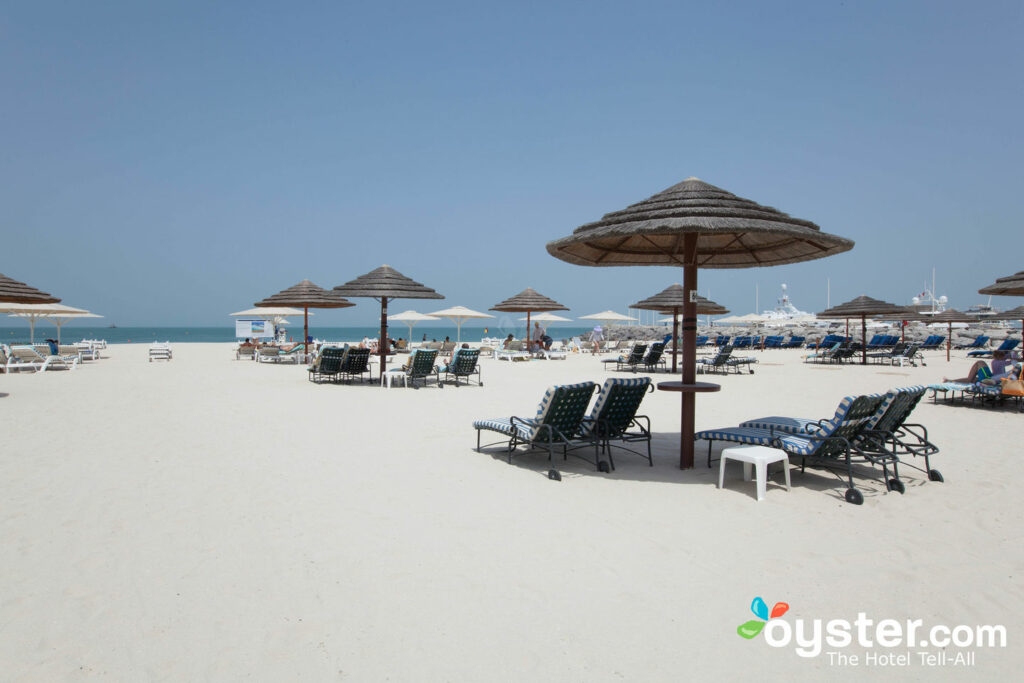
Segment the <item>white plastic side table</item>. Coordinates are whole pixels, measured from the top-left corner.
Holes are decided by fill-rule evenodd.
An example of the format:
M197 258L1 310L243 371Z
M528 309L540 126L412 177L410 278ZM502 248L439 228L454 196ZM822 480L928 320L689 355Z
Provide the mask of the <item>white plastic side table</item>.
M785 451L764 446L756 445L728 447L721 452L718 488L724 488L724 479L725 463L729 459L743 462L744 474L744 481L751 481L751 468L756 468L757 501L761 501L765 497L767 480L767 466L774 462L783 462L786 490L789 491L791 486L789 458Z
M393 382L399 379L401 380L403 387L407 387L408 378L406 372L399 370L390 370L381 374L381 386L384 387L386 382L387 388L391 388Z

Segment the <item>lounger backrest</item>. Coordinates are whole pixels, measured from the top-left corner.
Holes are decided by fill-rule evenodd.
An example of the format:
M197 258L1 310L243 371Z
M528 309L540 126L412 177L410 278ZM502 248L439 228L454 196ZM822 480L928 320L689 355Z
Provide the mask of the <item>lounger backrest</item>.
M608 378L599 390L597 399L583 427L584 434L596 432L598 436L613 437L623 433L630 425L644 397L651 387L651 380L647 377L625 379L617 378Z
M477 364L480 353L478 349L459 349L456 353L449 369L449 373L459 376L469 375L474 372Z
M726 344L728 345L723 346L714 359L712 364L716 366L726 364L730 357L734 346Z
M626 361L627 363L634 364L642 362L647 349L647 344L637 343L632 348L629 356Z
M1018 345L1019 341L1014 339L1007 338L1003 341L998 349L1003 351L1012 350Z
M332 347L327 347L321 350L318 371L324 374L335 374L339 372L343 362L349 350L348 348Z
M904 424L925 393L927 387L921 386L913 386L890 390L886 395L882 403L873 415L866 422L866 429L884 432L893 432Z
M645 359L645 363L648 365L653 365L659 362L664 351L665 344L661 342L658 342L651 345L650 349Z
M17 346L11 346L11 355L19 360L32 362L39 361L44 361L45 357L41 356L36 349L28 345L19 345Z
M833 437L841 437L852 442L866 427L866 422L877 410L884 400L886 396L875 394L858 396L848 396L842 400L833 418L824 423L820 429L810 435L818 438ZM818 443L814 454L822 457L837 456L845 452L845 444L836 440L826 440Z
M438 350L434 349L425 350L421 349L416 351L412 357L410 362L411 364L408 371L408 375L413 378L419 378L424 377L432 373L434 369L434 364L438 354Z
M354 374L360 374L367 371L371 353L370 349L362 348L353 348L348 351L348 354L341 368L342 372Z
M571 438L580 432L584 416L591 397L597 386L594 382L585 382L576 384L550 386L539 404L535 419L535 425L530 434L530 439L534 441L547 441L550 436ZM549 425L557 430L554 435L540 425Z

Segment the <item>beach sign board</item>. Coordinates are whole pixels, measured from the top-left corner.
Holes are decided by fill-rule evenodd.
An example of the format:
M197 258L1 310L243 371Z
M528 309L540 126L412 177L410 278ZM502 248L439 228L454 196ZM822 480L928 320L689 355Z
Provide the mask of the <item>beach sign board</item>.
M268 338L274 336L274 327L270 321L262 320L236 320L236 338Z

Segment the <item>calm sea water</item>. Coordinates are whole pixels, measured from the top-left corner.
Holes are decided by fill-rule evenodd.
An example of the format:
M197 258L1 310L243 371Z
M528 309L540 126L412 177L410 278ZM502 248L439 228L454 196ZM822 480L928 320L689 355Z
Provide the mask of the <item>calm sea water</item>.
M109 343L150 343L154 341L187 342L236 342L234 327L102 327L64 326L61 337L65 343L86 339L104 339ZM380 327L322 327L310 325L310 333L314 338L335 341L358 341L366 337L377 338ZM479 342L484 336L503 337L510 333L520 339L525 333L525 322L516 327L462 327L462 341ZM419 341L426 335L427 340L444 340L446 336L456 340L456 328L452 326L427 326L415 325L412 330L412 340ZM0 343L28 343L30 329L26 325L16 327L8 326L0 327ZM548 334L556 340L589 334L593 326L553 326L548 327ZM56 327L43 321L37 324L35 337L37 341L56 337ZM389 325L389 334L394 338L409 338L409 328L403 324ZM293 324L287 327L287 334L297 341L301 340L302 326Z

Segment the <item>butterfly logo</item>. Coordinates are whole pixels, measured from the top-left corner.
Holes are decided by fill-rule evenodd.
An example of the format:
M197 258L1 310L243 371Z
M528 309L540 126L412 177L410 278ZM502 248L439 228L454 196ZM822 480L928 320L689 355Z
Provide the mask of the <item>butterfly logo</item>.
M768 606L761 597L756 597L752 602L751 607L751 612L760 619L754 620L750 620L737 627L737 633L742 637L749 640L755 637L763 630L765 623L769 620L782 616L788 611L789 607L788 603L780 602L776 603L769 614Z

